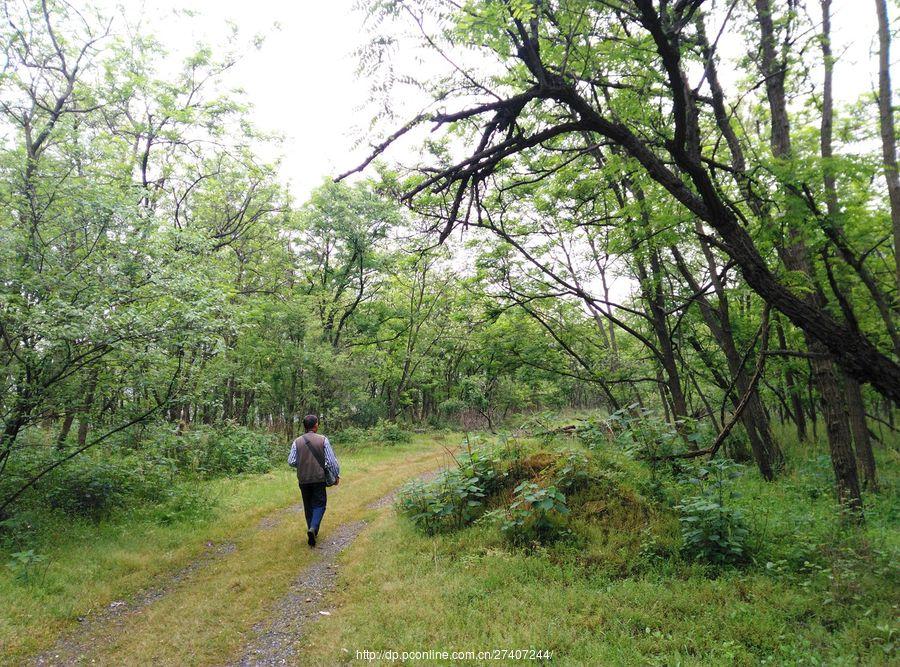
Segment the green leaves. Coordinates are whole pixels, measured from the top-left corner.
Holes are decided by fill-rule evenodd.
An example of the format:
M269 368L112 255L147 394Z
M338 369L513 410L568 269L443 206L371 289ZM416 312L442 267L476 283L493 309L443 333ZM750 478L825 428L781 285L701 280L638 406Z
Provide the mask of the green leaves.
M520 21L526 22L536 17L536 9L534 0L508 0L509 11L514 18Z
M49 564L47 557L41 554L36 553L30 549L12 553L8 562L7 567L19 583L24 584L32 583L41 565L46 564L44 571Z
M499 461L491 452L474 449L461 457L458 468L443 472L430 482L425 483L417 481L406 486L399 494L397 504L399 511L404 514L419 528L427 534L460 529L470 524L484 512L485 499L498 491L505 476L499 466Z
M719 565L740 563L746 559L746 544L749 533L743 513L730 503L738 494L733 490L731 482L741 474L740 467L726 459L715 459L698 467L696 476L688 476L684 482L699 489L699 494L686 497L675 507L679 512L684 552L692 558Z
M515 499L506 510L501 523L501 530L510 542L517 545L544 544L555 541L569 534L566 524L565 518L570 512L565 495L554 486L542 487L533 481L525 480L515 488Z

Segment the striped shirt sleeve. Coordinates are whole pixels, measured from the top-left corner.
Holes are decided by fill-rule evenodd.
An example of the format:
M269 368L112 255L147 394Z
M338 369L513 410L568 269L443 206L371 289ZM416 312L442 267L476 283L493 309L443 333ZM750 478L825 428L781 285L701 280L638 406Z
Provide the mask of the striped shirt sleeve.
M330 442L326 436L324 443L325 460L338 478L340 475L340 469L339 464L331 446Z

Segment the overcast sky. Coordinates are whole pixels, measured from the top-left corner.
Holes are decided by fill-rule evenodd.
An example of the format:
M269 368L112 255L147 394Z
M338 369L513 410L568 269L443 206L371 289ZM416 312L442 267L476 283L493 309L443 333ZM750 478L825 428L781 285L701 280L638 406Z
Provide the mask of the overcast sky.
M266 40L259 50L249 49L237 68L229 74L228 84L245 89L254 107L253 117L261 128L284 135L283 172L295 195L301 200L326 177L354 166L366 151L352 148L371 115L371 110L360 110L369 95L366 82L357 80L353 51L365 41L362 14L353 10L355 0L296 1L276 0L157 0L145 3L132 0L125 5L130 15L145 13L159 39L175 51L189 48L199 40L221 45L227 20L236 23L248 45L253 34L263 34ZM834 5L835 52L841 56L835 76L837 96L848 100L875 87L872 52L875 36L874 3L857 0L837 0ZM192 19L174 16L173 9L193 9L199 14ZM720 48L729 53L727 33ZM811 0L808 4L814 8L819 4Z

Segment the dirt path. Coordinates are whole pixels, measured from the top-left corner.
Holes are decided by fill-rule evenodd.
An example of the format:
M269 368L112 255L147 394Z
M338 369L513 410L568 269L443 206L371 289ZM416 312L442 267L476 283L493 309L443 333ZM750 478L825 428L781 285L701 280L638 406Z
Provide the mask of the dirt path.
M337 574L336 556L356 538L366 525L364 520L341 525L331 534L319 541L316 549L320 551L320 556L313 564L306 567L293 583L289 591L274 607L267 622L254 627L255 637L245 649L241 657L231 665L281 665L290 664L293 653L293 645L300 636L307 624L322 615L327 615L331 613L326 594L334 588Z
M327 605L326 593L333 590L337 576L336 558L340 552L352 542L367 525L365 521L348 522L330 529L326 521L324 533L316 549L316 560L301 571L286 595L274 604L267 621L254 627L254 638L245 648L235 665L282 665L289 664L293 646L309 622L331 612ZM114 601L108 606L79 620L79 626L60 637L52 648L34 657L29 664L40 666L84 664L91 661L89 657L101 643L120 634L130 620L169 594L188 584L199 573L220 559L235 553L239 549L234 542L210 543L202 555L162 580L158 585L141 592L129 599ZM255 527L257 531L272 530L284 521L302 513L302 503L282 508L260 519ZM382 510L392 505L400 486L367 506L371 510ZM436 470L417 477L423 479L434 477Z
M339 569L335 562L339 553L353 542L367 525L365 520L340 525L332 534L323 537L316 549L321 551L320 557L300 573L293 583L288 593L275 605L270 614L270 620L253 628L256 636L245 649L241 658L230 664L245 667L251 665L282 665L291 664L295 646L308 624L325 615L330 615L333 610L329 605L327 594L334 589ZM399 488L368 505L367 509L381 510L393 504ZM432 471L416 477L425 481L435 476L438 471Z

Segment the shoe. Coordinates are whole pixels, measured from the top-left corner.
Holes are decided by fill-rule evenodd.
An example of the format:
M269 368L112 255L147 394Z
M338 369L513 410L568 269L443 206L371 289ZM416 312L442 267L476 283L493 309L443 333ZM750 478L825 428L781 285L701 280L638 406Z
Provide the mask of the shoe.
M312 530L308 530L307 533L308 541L308 545L311 547L315 546L316 542L316 535L314 531Z

